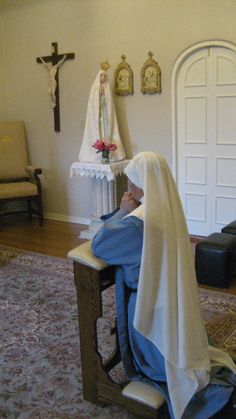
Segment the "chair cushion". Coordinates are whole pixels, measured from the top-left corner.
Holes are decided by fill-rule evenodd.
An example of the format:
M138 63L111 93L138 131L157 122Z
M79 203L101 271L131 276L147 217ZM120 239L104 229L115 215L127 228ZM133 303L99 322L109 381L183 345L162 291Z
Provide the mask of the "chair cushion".
M23 122L18 121L16 122L1 122L0 125L0 179L10 179L23 178L27 176L25 168L28 162L25 127Z
M0 199L16 198L16 199L21 197L34 196L38 195L38 192L37 187L34 183L28 182L16 182L14 183L4 183L0 184Z

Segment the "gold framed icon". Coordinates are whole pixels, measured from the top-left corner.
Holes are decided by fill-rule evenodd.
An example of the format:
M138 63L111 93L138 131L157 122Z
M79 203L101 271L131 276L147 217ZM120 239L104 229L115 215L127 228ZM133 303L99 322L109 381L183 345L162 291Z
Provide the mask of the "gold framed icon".
M145 62L141 70L141 92L145 94L150 94L161 93L161 71L159 66L157 62L153 58L153 54L151 51L148 53L149 57Z
M126 61L126 56L122 54L121 59L122 57L122 61L116 68L114 77L115 79L115 94L123 96L129 95L133 94L134 90L133 85L133 72L130 66Z

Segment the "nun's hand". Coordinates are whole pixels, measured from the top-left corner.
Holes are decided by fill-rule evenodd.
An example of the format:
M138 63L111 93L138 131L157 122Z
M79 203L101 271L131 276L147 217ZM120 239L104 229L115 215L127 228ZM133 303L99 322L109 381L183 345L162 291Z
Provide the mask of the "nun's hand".
M120 209L126 211L131 212L135 209L140 205L140 202L137 202L133 197L133 195L129 192L125 192L121 200L120 207Z

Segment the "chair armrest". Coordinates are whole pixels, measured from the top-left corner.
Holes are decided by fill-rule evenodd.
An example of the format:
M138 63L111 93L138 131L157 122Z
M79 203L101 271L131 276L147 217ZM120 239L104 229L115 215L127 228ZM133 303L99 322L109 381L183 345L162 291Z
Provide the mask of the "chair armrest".
M27 165L26 168L27 171L31 173L30 174L34 176L37 175L41 175L42 173L42 169L40 168L36 168L30 165Z
M78 262L84 265L92 268L98 271L102 271L104 269L108 266L106 262L101 259L96 257L92 252L91 245L91 241L88 241L71 250L67 255L67 257L71 259L75 262Z
M37 176L42 174L42 169L40 168L36 168L32 166L28 165L27 164L26 169L29 173L32 180L36 185L37 187L39 196L41 196L41 185L40 178Z

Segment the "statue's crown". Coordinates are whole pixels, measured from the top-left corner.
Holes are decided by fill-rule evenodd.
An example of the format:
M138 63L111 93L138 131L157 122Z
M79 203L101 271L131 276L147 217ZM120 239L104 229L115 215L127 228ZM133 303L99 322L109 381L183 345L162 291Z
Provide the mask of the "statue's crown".
M102 62L101 62L100 66L101 64L101 69L105 71L106 71L110 68L110 64L109 64L108 60L106 60Z

